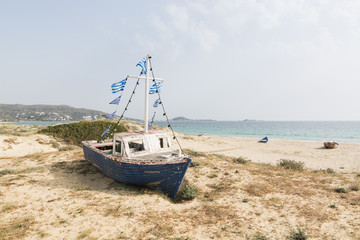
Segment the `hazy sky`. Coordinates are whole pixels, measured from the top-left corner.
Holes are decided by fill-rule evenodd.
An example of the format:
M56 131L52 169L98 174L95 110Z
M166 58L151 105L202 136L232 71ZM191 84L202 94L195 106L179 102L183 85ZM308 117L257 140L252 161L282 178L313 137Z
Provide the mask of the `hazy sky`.
M110 84L123 79L128 74L138 75L140 69L134 65L147 54L151 54L155 76L165 78L162 96L170 118L181 116L196 119L234 120L251 119L274 120L360 120L360 0L273 0L145 1L85 1L55 0L30 1L0 0L0 103L15 104L62 104L111 112L116 108L108 103L118 96L111 93ZM142 118L144 89L142 84L127 116ZM127 93L133 86L134 80L128 80Z

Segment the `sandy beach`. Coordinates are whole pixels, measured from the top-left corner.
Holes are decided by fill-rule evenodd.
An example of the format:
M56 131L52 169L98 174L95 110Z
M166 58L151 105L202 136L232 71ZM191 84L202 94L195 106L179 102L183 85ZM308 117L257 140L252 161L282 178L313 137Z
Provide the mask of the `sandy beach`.
M116 183L99 172L84 159L81 147L66 151L59 151L55 144L57 140L45 135L34 134L23 136L0 135L0 239L286 239L293 230L299 229L315 239L360 239L360 194L357 190L360 184L359 165L359 144L341 143L338 149L324 150L321 142L303 142L270 139L269 144L258 144L255 139L231 138L207 136L179 135L179 139L184 149L189 149L193 152L191 156L196 165L186 172L186 181L199 190L195 200L175 203L159 192L140 187ZM298 171L288 170L275 166L279 159L288 159L304 162L309 171ZM253 162L241 165L233 160L241 156ZM310 170L331 168L337 173L315 172ZM335 192L336 188L342 188L347 192ZM255 163L270 163L270 165Z
M258 139L234 137L222 137L202 135L187 135L179 134L180 142L183 148L187 148L206 153L222 154L227 156L236 157L244 157L256 163L267 163L276 165L280 159L286 159L304 162L306 168L313 170L325 170L329 167L337 172L360 172L360 144L352 143L340 143L339 147L335 149L325 149L322 142L300 141L272 139L266 144L258 143Z

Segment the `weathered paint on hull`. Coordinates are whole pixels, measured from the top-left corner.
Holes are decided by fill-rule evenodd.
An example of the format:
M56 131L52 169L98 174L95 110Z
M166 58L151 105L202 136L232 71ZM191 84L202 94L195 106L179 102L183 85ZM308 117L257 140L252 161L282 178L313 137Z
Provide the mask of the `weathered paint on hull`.
M191 162L191 158L185 157L186 161L182 161L178 163L162 164L136 164L132 163L115 161L92 149L85 145L83 145L84 156L89 161L105 175L114 180L122 183L126 183L144 186L151 188L159 188L171 198L175 198L183 179L187 169Z

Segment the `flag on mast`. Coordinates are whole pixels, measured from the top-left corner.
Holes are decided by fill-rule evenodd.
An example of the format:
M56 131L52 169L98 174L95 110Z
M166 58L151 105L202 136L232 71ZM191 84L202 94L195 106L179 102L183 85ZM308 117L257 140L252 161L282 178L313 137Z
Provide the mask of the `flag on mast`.
M106 130L101 134L101 138L102 137L109 132L111 125L111 123Z
M163 82L164 81L160 81L158 82L153 84L149 91L149 94L154 94L158 91L159 93L162 86Z
M112 84L112 93L116 93L122 91L124 91L125 86L127 81L127 77L126 79L124 79L116 83Z
M108 119L113 120L115 116L116 111L110 114L104 115L102 115L102 116Z
M118 105L122 96L121 94L120 96L115 99L108 104L114 104Z
M146 63L145 58L142 58L136 65L136 66L140 66L142 69L141 75L142 74L146 74L147 72Z

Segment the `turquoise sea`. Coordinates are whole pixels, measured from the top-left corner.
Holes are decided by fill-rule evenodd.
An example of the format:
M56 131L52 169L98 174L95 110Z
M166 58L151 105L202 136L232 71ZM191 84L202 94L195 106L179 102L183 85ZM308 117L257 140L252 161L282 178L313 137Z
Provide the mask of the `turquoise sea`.
M310 141L325 141L348 142L360 143L360 121L175 121L171 123L175 131L187 134L201 134L221 136L228 136L241 137L256 138L260 139L266 136L270 139L272 138L277 139L299 140ZM155 125L163 126L167 126L167 122L155 122Z
M187 134L202 134L220 136L242 137L255 138L260 139L266 136L271 140L271 138L276 139L298 140L311 141L326 141L347 142L360 143L360 121L173 121L171 124L176 132ZM13 122L14 124L41 125L50 125L65 122ZM167 126L166 122L161 121L153 123L156 125L161 126Z

